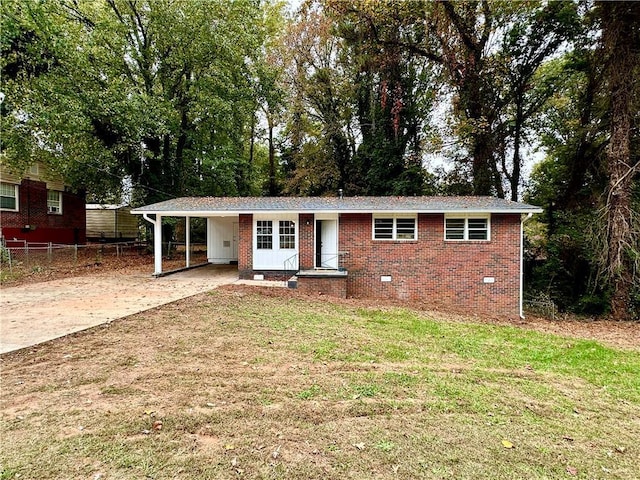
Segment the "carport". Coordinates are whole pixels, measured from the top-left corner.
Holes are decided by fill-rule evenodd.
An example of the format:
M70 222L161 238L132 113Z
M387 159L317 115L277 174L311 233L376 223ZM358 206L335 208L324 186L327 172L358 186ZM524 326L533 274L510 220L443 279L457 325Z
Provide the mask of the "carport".
M228 214L215 214L204 216L196 216L187 212L173 212L169 215L163 215L159 212L155 213L141 212L133 210L133 214L141 214L145 220L152 224L153 228L154 254L154 275L159 276L164 273L162 265L163 225L163 218L183 218L185 222L185 270L193 267L191 256L192 237L191 228L193 218L202 218L206 220L207 258L207 263L221 265L237 264L238 258L238 246L239 228L238 215Z

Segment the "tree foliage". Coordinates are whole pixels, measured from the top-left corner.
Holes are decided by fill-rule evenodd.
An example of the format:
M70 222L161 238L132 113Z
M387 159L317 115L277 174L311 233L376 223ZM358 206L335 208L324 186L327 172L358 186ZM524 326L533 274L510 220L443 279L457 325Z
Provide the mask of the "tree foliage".
M248 130L256 106L253 100L252 69L259 61L267 33L263 13L258 4L250 0L197 2L164 0L144 1L114 0L90 2L29 0L2 5L13 28L3 40L3 49L17 50L4 81L8 106L3 112L4 156L15 164L35 158L45 159L78 184L86 184L95 195L117 190L125 177L135 186L135 202L146 203L184 194L247 194L255 191L245 147ZM44 49L52 59L46 68L38 64L37 53Z

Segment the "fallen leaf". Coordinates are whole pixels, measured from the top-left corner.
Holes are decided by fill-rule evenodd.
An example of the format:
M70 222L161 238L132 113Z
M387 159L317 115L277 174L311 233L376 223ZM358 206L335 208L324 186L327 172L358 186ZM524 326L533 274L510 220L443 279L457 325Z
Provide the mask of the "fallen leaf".
M577 475L578 471L577 468L569 466L567 466L566 470L569 474L574 476Z
M365 448L365 444L363 443L357 443L352 445L359 450L363 450Z
M271 456L274 460L278 458L280 449L280 446L279 446L272 452Z
M514 448L514 447L513 443L507 440L502 440L502 442L501 442L504 448L510 449Z

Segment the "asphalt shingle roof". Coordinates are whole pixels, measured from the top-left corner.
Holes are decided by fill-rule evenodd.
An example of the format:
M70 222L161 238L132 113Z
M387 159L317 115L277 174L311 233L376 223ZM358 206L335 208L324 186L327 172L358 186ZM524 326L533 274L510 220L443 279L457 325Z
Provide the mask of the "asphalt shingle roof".
M381 197L213 197L182 197L137 208L131 211L138 214L151 213L172 216L203 216L228 213L292 212L299 213L328 212L356 213L387 212L427 213L447 213L451 212L464 213L537 213L542 211L539 207L494 197L468 196L454 196L446 197L424 196L405 197L393 196Z

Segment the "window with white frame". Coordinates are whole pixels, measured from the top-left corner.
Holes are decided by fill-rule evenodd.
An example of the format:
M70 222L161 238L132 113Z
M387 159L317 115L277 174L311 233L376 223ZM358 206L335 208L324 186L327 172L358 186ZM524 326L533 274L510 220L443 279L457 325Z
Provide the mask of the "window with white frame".
M2 182L4 183L0 183L0 209L5 210L9 210L18 211L18 185Z
M273 247L273 222L270 220L258 220L256 224L256 229L257 249L266 249L271 250Z
M454 216L450 217L445 217L445 240L489 240L490 236L490 224L488 216L482 217L471 217Z
M416 235L417 227L417 220L415 216L381 216L373 218L373 238L377 240L414 240L418 237Z
M62 214L62 192L53 190L47 190L47 207L48 213L55 214Z
M279 249L295 249L295 222L288 220L279 221Z

